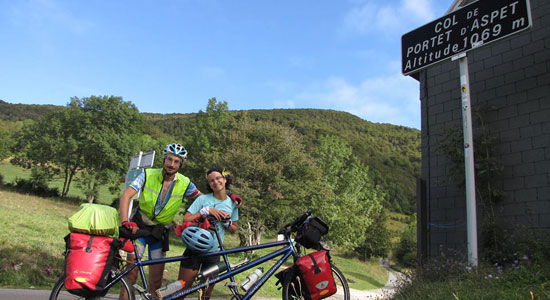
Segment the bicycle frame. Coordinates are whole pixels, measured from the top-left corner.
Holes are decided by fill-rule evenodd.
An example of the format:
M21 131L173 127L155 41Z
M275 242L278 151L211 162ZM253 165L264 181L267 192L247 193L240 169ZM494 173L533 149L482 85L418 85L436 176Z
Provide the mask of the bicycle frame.
M163 298L163 300L172 300L195 292L200 289L204 288L209 284L214 284L225 279L230 278L231 282L235 282L233 276L250 269L276 257L282 256L268 271L263 274L261 278L244 294L241 300L247 300L251 298L275 272L290 256L297 257L299 252L290 237L286 235L283 241L265 243L253 246L247 246L224 250L221 242L220 245L221 251L207 253L199 255L198 257L222 256L226 265L227 269L224 274L216 276L203 283L197 284ZM173 257L149 260L141 260L136 254L136 263L113 279L106 287L106 290L137 267L144 286L144 290L148 292L148 283L146 279L143 267L145 266L163 263L167 263L180 261L189 256L177 256ZM260 249L277 247L284 246L282 248L258 258L232 269L227 258L227 254L236 253ZM239 291L232 290L234 294ZM230 287L231 290L237 287ZM216 236L219 238L217 231Z

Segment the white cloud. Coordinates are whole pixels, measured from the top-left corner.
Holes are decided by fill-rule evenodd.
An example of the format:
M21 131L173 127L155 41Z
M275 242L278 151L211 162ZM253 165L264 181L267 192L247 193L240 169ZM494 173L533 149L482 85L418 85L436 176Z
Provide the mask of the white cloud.
M416 18L422 21L427 22L431 21L436 18L434 10L429 0L403 0L402 2L405 12L409 12L416 16Z
M344 18L344 30L362 34L376 32L391 32L402 31L411 28L411 24L417 26L432 20L435 18L432 0L418 0L384 1L366 0L368 1L353 1L353 5Z
M290 100L283 100L281 101L276 101L274 102L274 106L278 108L284 108L291 109L296 108L296 105L294 101Z
M388 123L416 128L420 128L420 107L418 82L397 72L392 75L369 78L358 84L354 85L342 78L330 78L320 84L310 87L299 94L291 101L301 103L305 102L314 107L320 107L349 112L369 121L383 123Z

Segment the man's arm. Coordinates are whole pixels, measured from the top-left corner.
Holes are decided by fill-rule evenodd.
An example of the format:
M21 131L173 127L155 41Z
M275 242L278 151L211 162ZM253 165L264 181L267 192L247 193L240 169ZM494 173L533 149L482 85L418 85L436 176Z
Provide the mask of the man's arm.
M128 213L130 200L137 192L135 189L129 186L126 189L120 197L119 200L119 210L120 218L121 222L129 221L129 211Z

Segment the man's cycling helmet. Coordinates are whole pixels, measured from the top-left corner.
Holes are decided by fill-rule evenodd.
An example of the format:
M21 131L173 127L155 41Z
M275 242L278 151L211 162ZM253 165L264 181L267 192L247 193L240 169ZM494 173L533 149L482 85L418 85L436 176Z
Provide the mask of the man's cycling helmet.
M163 151L163 154L166 159L167 154L172 154L177 156L181 158L183 162L184 161L185 161L187 157L187 150L181 145L177 143L171 143L173 144L168 144Z
M188 247L197 252L205 253L210 251L214 245L214 238L212 234L207 230L194 226L190 226L183 230L181 237L183 241Z

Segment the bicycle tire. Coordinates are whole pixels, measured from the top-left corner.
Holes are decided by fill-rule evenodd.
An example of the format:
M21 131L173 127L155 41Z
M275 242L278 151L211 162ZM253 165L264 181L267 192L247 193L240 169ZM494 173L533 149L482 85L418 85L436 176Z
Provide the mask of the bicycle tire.
M283 284L282 293L282 300L303 300L307 299L306 295L307 291L307 288L298 274L292 280L288 281ZM348 284L342 272L335 266L331 263L331 268L337 289L336 295L335 294L323 299L334 300L350 300L350 293Z
M100 300L115 299L119 299L119 293L121 289L125 289L128 295L128 300L135 300L135 295L134 288L126 278L123 278L109 289L109 292L105 296L101 297L94 297L88 298L72 294L67 291L64 286L65 276L62 276L57 282L52 290L50 295L49 300L74 300L78 299L83 300Z

